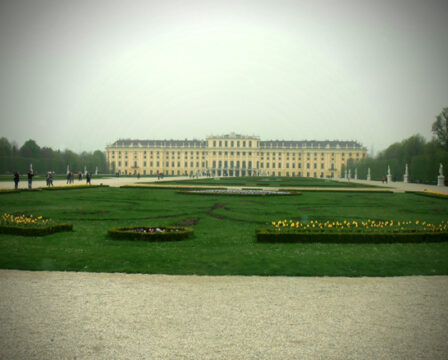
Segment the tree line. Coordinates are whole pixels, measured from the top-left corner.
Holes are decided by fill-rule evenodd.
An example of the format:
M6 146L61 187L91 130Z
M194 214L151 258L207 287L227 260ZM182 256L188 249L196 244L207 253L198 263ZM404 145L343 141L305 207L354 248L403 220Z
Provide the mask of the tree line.
M444 175L448 178L448 108L444 108L442 112L436 117L436 121L432 125L433 139L427 142L422 135L414 135L402 141L393 144L373 158L365 158L358 162L351 161L347 166L353 176L356 168L358 173L358 178L362 179L366 179L369 167L372 180L380 180L387 175L388 166L390 166L393 181L403 181L406 164L408 165L410 182L433 184L437 182L440 163L442 163L444 168Z
M23 174L29 170L31 163L35 172L42 175L49 171L53 171L59 174L66 174L68 164L72 172L84 171L84 167L90 172L94 172L98 166L98 173L108 173L108 166L106 160L105 153L99 150L92 152L82 152L79 154L67 149L63 151L59 150L54 150L50 147L40 147L33 139L27 140L20 148L15 142L11 142L3 136L0 140L0 174L13 174L16 170Z

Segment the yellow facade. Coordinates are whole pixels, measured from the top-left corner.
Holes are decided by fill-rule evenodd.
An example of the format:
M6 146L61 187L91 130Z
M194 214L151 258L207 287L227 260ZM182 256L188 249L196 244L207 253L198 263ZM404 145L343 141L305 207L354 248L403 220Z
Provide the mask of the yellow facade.
M128 174L155 175L159 173L170 176L183 175L234 176L295 176L324 178L341 177L343 167L350 161L357 161L367 156L367 149L354 141L290 141L274 140L262 141L256 136L245 136L232 133L224 136L211 136L204 140L119 140L106 148L106 157L112 171L124 175Z

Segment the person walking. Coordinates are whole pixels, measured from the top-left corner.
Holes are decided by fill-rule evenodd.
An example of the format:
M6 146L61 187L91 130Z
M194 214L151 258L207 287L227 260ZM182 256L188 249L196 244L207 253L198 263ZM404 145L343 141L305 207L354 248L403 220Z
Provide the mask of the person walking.
M89 172L87 172L86 177L86 183L90 185L91 185L91 176Z
M14 179L15 187L16 191L18 189L18 185L20 180L20 176L17 170L16 170L14 174Z
M67 184L70 184L70 181L71 175L69 171L67 174Z
M28 179L28 189L32 189L32 181L33 175L34 177L33 171L29 170L27 175Z

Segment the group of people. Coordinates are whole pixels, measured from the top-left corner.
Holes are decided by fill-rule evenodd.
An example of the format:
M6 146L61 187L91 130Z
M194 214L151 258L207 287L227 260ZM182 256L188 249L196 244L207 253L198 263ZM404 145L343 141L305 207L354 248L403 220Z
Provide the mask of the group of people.
M34 176L34 174L32 170L29 170L27 174L28 182L28 189L32 189L32 180ZM20 180L20 175L18 171L16 170L14 173L14 179L15 189L18 189L18 187Z
M53 186L53 177L55 173L51 171L50 171L48 172L47 173L46 178L46 182L47 186Z
M46 185L49 186L54 186L53 181L53 177L54 179L55 172L51 171L48 171L46 175ZM32 186L33 178L35 175L33 171L29 170L27 173L28 185L28 189L32 189ZM17 169L14 173L13 179L14 181L15 189L18 189L20 180L20 175ZM68 172L67 175L67 184L71 184L74 183L74 176L73 172ZM86 178L86 182L87 184L91 184L91 174L87 171ZM82 175L79 171L78 176L79 181L83 180L82 179Z
M73 184L74 182L74 173L70 171L70 172L67 173L67 184ZM87 184L91 184L91 175L88 171L86 174L86 182ZM83 177L82 173L80 172L77 173L78 181L81 181Z

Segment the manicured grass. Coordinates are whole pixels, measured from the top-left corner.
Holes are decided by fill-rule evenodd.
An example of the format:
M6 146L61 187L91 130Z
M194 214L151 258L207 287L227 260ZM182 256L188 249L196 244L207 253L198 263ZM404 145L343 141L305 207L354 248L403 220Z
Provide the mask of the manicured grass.
M60 223L72 223L74 232L53 234L43 237L26 237L0 234L0 268L43 270L179 274L236 275L376 276L448 274L448 242L417 244L267 244L255 242L255 228L265 227L274 220L292 219L325 221L329 219L341 221L345 219L368 220L424 220L436 223L447 220L448 204L447 200L424 197L413 194L334 193L305 192L301 196L256 198L250 197L183 195L173 190L109 188L104 187L87 190L24 192L14 194L3 194L0 199L0 212L40 215ZM194 228L194 237L179 242L153 243L112 239L107 236L108 228L125 226L185 226Z
M372 185L367 185L349 182L342 182L325 179L298 177L221 177L223 178L216 179L212 178L202 179L176 180L167 182L159 182L156 184L167 185L209 185L224 186L259 187L376 187Z

